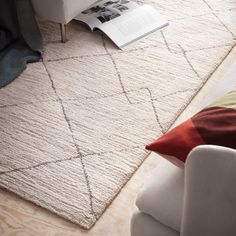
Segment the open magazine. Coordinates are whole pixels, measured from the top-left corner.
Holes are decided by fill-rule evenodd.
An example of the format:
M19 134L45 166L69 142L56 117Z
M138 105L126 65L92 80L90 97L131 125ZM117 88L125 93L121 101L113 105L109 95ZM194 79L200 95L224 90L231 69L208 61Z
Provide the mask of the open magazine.
M121 48L151 33L168 25L168 22L152 7L148 5L138 5L137 3L130 0L106 0L102 1L99 1L88 9L79 14L75 19L87 24L91 31L100 30L106 34L119 48Z

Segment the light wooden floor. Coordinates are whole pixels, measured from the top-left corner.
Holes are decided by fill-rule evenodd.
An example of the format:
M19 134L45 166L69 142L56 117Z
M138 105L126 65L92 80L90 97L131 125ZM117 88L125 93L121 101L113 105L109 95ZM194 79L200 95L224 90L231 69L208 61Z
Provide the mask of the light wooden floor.
M14 194L1 189L0 190L0 235L3 236L15 235L20 236L42 236L40 235L49 236L96 236L129 236L129 226L130 218L135 207L134 205L136 194L145 181L148 174L155 168L156 168L161 160L156 154L151 154L123 189L93 228L89 231L83 231L78 226L67 221L53 214L48 211L20 198ZM188 107L183 113L177 121L176 124L200 109L201 101L208 96L211 100L211 92L218 83L222 81L223 76L232 77L236 72L236 49L234 49L225 60ZM232 65L235 68L233 72Z

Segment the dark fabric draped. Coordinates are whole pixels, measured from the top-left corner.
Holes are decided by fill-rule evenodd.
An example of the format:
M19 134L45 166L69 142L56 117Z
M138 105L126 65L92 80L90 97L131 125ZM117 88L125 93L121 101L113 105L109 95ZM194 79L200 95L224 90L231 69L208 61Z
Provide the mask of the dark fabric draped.
M32 6L30 0L0 0L0 88L6 85L12 81L24 71L27 63L32 62L38 61L42 55L42 38L35 19Z

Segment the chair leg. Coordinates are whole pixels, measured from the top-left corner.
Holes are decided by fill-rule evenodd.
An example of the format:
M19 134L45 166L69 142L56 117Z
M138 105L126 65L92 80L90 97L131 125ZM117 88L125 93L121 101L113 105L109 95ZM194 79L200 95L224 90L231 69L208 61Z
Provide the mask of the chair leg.
M67 42L66 33L66 24L60 24L61 39L62 44L63 43L66 43Z

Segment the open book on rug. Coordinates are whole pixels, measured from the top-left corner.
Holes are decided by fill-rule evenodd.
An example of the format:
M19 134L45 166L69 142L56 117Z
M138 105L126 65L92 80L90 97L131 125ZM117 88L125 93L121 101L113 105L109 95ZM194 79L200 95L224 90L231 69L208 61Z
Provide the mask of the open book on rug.
M133 1L127 0L107 0L103 1L100 1L88 9L79 14L75 19L84 23L91 29L91 31L99 30L103 32L120 48L121 48L151 33L168 25L168 22L152 7L148 5L139 5Z

